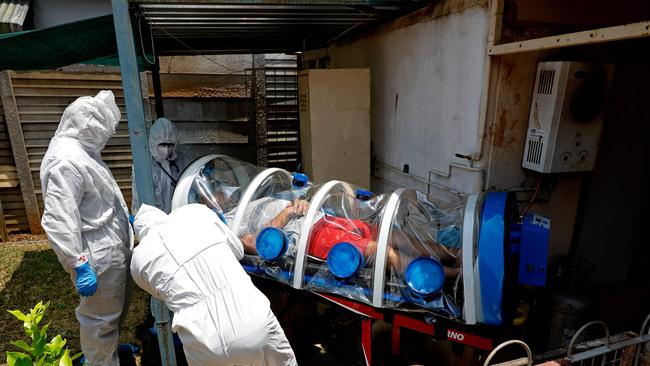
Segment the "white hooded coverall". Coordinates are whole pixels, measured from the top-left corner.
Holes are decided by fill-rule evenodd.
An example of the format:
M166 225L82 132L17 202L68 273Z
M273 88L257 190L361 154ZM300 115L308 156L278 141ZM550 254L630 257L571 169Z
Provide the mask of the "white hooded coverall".
M121 192L110 170L101 158L100 153L108 140L115 132L120 119L120 113L111 91L101 91L96 97L80 97L67 107L42 162L40 176L43 191L44 209L42 224L51 245L65 270L69 272L74 283L76 279L74 268L88 262L97 276L97 290L91 297L81 297L76 313L80 326L80 337L81 347L89 365L119 365L117 350L119 326L126 313L130 288L129 261L132 248L132 234L128 220L128 209Z
M154 207L142 205L135 218L135 228L141 243L134 250L131 266L131 273L136 283L150 294L164 301L168 308L174 312L172 328L179 336L182 341L188 364L196 366L221 365L261 365L275 366L296 365L295 356L284 333L270 307L268 299L257 289L238 261L244 256L241 242L213 211L201 204L191 204L176 209L168 216Z
M178 151L179 139L178 132L173 123L169 120L165 118L159 118L153 124L149 132L148 144L150 153L153 159L152 164L152 173L154 186L155 206L166 213L171 212L171 202L176 184L181 174L186 167L188 162L184 155ZM137 211L139 204L135 182L133 178L132 203L133 212Z

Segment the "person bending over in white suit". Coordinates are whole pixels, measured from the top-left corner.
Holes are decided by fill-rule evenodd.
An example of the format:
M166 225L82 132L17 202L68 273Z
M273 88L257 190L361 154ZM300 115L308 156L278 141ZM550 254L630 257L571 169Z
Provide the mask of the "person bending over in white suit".
M131 265L131 274L138 285L153 296L163 301L174 314L172 328L180 336L188 363L195 366L220 365L284 366L297 365L294 353L279 323L270 308L269 300L257 289L239 263L244 254L241 242L213 211L203 205L191 204L178 208L168 215L156 208L143 204L135 217L135 231L141 242L134 250Z

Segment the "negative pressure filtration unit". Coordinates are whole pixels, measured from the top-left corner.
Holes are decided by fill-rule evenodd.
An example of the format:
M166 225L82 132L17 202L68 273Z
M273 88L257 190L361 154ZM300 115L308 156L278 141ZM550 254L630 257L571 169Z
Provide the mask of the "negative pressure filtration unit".
M254 243L241 262L247 272L287 284L297 289L334 294L377 307L409 311L426 311L469 324L499 325L510 317L508 301L511 286L521 284L544 286L546 277L546 256L550 223L548 218L529 214L521 219L511 196L508 192L489 192L461 196L442 191L428 195L410 189L398 189L392 193L376 195L355 185L340 181L312 184L305 175L276 168L261 168L223 155L209 155L198 159L184 172L175 190L173 208L192 203L205 204L214 210L242 240ZM307 213L286 215L282 212L295 201L301 201Z

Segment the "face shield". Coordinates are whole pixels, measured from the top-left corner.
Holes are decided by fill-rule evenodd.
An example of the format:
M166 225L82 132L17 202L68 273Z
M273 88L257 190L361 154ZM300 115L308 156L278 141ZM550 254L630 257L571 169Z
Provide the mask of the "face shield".
M239 191L239 187L230 186L226 185L210 176L209 173L207 178L204 170L196 176L193 182L193 188L198 194L199 198L199 202L206 205L217 212L221 213L225 213L232 208L230 203L236 198L235 196Z
M219 208L220 212L225 213L232 209L233 203L238 201L237 196L239 192L239 187L230 186L215 182L214 196Z
M236 187L224 185L219 185L218 188L221 193L226 200L232 200L237 192L239 191L239 187Z

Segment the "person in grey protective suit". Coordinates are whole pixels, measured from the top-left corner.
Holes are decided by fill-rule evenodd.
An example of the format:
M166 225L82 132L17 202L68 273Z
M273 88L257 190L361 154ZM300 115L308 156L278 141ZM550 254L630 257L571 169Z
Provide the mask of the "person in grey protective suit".
M180 137L177 130L173 123L167 118L158 118L149 130L148 144L152 160L151 164L154 193L154 206L168 215L171 211L173 194L179 178L189 162L183 153L178 150ZM134 215L138 211L140 204L137 193L137 188L134 171L132 173L132 211ZM151 297L151 310L156 307ZM169 316L174 316L171 312Z
M112 91L102 91L94 97L80 97L67 107L42 162L40 173L44 206L42 225L61 264L70 275L81 297L76 313L80 326L80 339L82 351L89 365L119 365L117 348L120 324L126 313L132 280L129 273L129 266L134 237L128 220L128 209L122 194L108 166L101 160L100 152L116 130L121 116Z
M186 157L178 150L179 142L179 137L178 132L173 123L169 120L165 118L159 118L154 123L150 130L148 139L149 149L153 159L152 164L152 173L154 186L155 206L167 214L171 212L171 203L175 187L181 174L188 164ZM132 200L132 210L134 213L138 210L140 203L137 196L137 190L135 184L135 179L133 179Z

